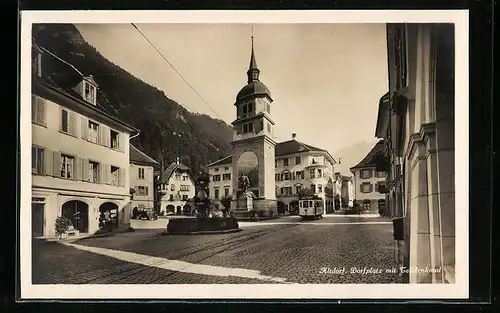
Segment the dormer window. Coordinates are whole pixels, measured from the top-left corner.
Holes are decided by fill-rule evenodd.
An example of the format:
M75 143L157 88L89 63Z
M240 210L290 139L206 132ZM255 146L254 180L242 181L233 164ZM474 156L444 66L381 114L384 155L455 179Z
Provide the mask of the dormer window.
M32 71L33 75L35 75L39 77L41 77L41 54L39 50L40 49L34 48L32 50Z
M84 81L84 99L89 102L93 104L96 104L96 87L90 83L86 81Z

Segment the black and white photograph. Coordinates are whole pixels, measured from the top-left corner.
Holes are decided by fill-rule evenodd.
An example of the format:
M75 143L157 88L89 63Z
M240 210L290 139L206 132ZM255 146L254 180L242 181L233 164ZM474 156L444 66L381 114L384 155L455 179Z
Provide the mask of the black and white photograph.
M32 298L220 298L395 298L399 297L466 298L468 287L468 94L468 28L466 12L455 11L289 12L232 12L89 11L26 11L22 13L21 46L21 96L22 194L20 214L21 296ZM26 168L31 159L31 174Z

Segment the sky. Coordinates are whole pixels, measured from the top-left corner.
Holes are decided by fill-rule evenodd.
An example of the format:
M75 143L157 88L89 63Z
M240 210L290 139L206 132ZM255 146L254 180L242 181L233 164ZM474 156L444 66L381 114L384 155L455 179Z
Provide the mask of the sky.
M260 79L270 90L273 100L271 113L276 124L274 129L277 141L289 140L294 132L299 141L328 150L336 158L344 156L335 155L335 151L348 151L350 146L357 147L364 143L373 144L379 99L388 89L385 24L184 24L136 24L144 34L209 105L204 102L131 24L76 24L85 40L108 59L133 75L165 92L168 96L190 110L220 118L229 124L236 118L235 97L247 81L246 72L250 62L252 26L254 37L254 45L257 64L260 70ZM360 159L369 151L364 148L356 158ZM360 160L344 160L352 166Z

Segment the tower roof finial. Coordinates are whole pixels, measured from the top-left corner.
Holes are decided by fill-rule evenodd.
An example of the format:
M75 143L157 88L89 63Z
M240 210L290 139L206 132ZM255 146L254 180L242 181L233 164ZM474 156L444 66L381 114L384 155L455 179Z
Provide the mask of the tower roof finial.
M257 66L254 49L254 29L252 25L251 45L251 58L249 68L247 72L248 78L248 83L259 80L259 76L258 78L260 72Z

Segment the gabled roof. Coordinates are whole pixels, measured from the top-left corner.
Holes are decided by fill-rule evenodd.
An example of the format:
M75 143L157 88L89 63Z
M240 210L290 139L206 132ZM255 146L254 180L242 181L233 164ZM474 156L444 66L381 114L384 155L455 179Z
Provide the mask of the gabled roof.
M374 158L377 154L382 153L385 151L385 147L384 142L383 140L378 141L375 145L363 159L356 165L352 167L351 166L351 170L359 168L371 167L375 167L376 166L375 159L376 158Z
M32 86L34 94L39 96L57 98L66 101L74 106L78 106L94 112L101 116L109 119L133 133L134 132L138 133L139 130L129 125L113 115L109 113L100 105L93 105L84 100L77 92L72 89L62 87L56 84L51 80L46 78L34 77ZM49 99L54 101L61 105L65 105L57 100ZM37 94L41 91L44 94Z
M160 182L158 183L167 183L173 174L178 170L190 172L189 173L192 180L191 174L191 170L186 166L181 163L177 164L178 163L174 162L170 164L164 171L163 179L158 181Z
M131 144L129 145L130 157L130 163L153 165L159 164L159 163L135 147Z
M224 165L232 164L232 155L230 155L223 158L209 164L205 167L210 167Z
M275 147L275 157L279 157L288 155L293 154L305 152L320 152L325 153L332 159L334 164L336 163L335 159L333 158L327 150L321 149L298 141L294 139L288 141L277 143ZM207 165L206 167L220 166L221 165L232 164L232 154L221 159Z

